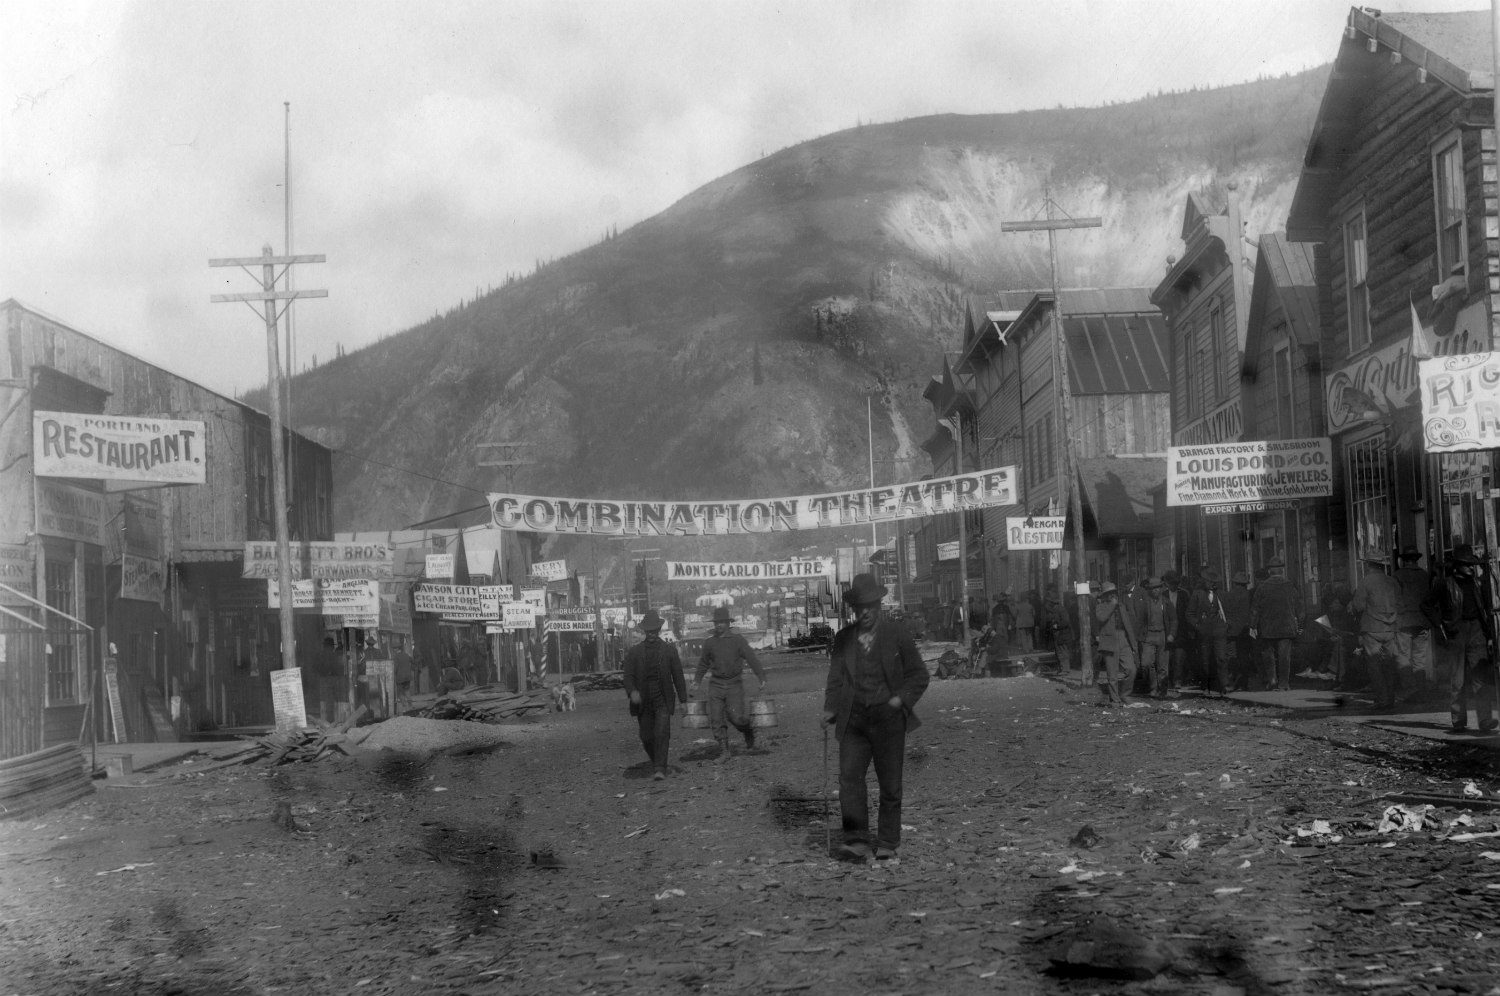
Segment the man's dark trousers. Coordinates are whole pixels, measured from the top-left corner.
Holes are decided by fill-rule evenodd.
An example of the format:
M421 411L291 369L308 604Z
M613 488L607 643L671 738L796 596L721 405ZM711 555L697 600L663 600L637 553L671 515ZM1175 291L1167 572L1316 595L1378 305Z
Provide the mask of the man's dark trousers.
M885 704L863 706L855 703L839 745L839 788L843 835L845 843L865 842L877 847L896 848L901 840L902 788L906 725L905 710ZM879 787L877 834L875 841L868 841L869 819L866 773L873 761Z
M668 758L671 735L673 713L664 708L657 708L654 703L644 702L639 707L638 719L640 740L652 762L655 770L666 774L668 770Z

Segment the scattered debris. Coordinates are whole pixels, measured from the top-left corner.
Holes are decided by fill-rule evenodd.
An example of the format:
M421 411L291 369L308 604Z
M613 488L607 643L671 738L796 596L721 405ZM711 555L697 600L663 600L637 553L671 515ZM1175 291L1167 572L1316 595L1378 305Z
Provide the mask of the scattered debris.
M1428 804L1414 807L1405 805L1392 805L1384 811L1377 827L1377 833L1384 833L1419 831L1425 828L1427 816L1435 807Z
M1140 981L1154 978L1171 965L1172 957L1168 949L1135 932L1104 920L1097 920L1067 937L1051 958L1053 975L1121 979Z
M1069 841L1070 845L1088 850L1098 845L1102 839L1098 833L1088 824L1079 829Z

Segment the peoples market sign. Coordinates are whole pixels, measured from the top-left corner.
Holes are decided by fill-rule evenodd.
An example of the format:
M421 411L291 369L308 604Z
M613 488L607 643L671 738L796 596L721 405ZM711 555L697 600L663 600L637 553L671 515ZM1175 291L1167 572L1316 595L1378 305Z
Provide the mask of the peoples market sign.
M649 501L561 498L495 493L488 495L493 523L497 528L537 532L638 536L731 535L864 525L1016 503L1015 466L932 480L844 492L781 498L714 501Z

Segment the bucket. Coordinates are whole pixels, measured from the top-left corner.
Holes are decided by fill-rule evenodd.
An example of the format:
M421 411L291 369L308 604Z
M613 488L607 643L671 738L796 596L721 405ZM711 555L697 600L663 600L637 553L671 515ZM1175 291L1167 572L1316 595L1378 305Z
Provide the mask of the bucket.
M765 698L751 700L749 706L751 726L756 728L773 727L778 725L777 715L774 700Z
M709 727L709 719L706 707L706 702L702 700L689 700L683 703L684 711L681 725L686 728L695 728L700 729Z

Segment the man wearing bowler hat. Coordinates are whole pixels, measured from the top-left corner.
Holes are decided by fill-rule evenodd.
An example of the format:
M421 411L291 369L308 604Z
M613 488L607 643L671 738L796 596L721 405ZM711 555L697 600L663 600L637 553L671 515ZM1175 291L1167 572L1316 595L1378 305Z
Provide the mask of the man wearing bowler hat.
M1437 600L1441 613L1439 626L1442 639L1457 643L1457 653L1450 682L1450 729L1454 732L1467 731L1468 711L1472 705L1480 733L1494 733L1500 725L1493 712L1496 687L1494 622L1490 614L1486 579L1479 574L1484 563L1469 544L1456 545L1446 560L1446 575L1438 584Z
M1204 677L1203 689L1206 693L1216 691L1221 696L1227 691L1228 669L1230 651L1227 637L1228 623L1220 589L1221 578L1217 569L1208 566L1201 573L1200 587L1193 593L1189 608L1189 621L1198 640Z
M873 762L880 796L873 856L878 860L894 859L901 837L905 735L920 725L913 708L929 684L929 673L912 638L902 628L882 617L881 600L888 590L869 573L856 575L843 597L855 612L855 621L841 628L833 642L824 702L824 722L834 724L839 748L839 791L843 838L835 854L845 860L865 861L871 854L866 773Z
M728 728L732 724L743 736L746 748L755 748L755 733L746 708L742 675L745 665L749 666L760 683L760 692L764 692L765 676L757 656L742 635L730 632L733 617L726 606L718 606L713 613L714 633L703 642L701 657L694 674L694 689L698 687L707 673L709 679L707 689L708 712L714 737L718 744L721 758L728 758L730 751Z
M664 621L655 609L648 609L639 624L646 638L627 652L624 662L622 680L629 699L631 713L638 718L640 739L654 767L652 779L661 780L667 777L672 715L677 701L687 701L687 692L680 657L675 646L659 638Z
M1264 565L1268 576L1257 585L1251 596L1251 614L1249 635L1258 642L1264 655L1261 672L1265 687L1271 690L1288 691L1291 687L1292 651L1294 642L1301 632L1305 618L1305 609L1300 589L1285 575L1286 563L1282 557L1276 556Z

